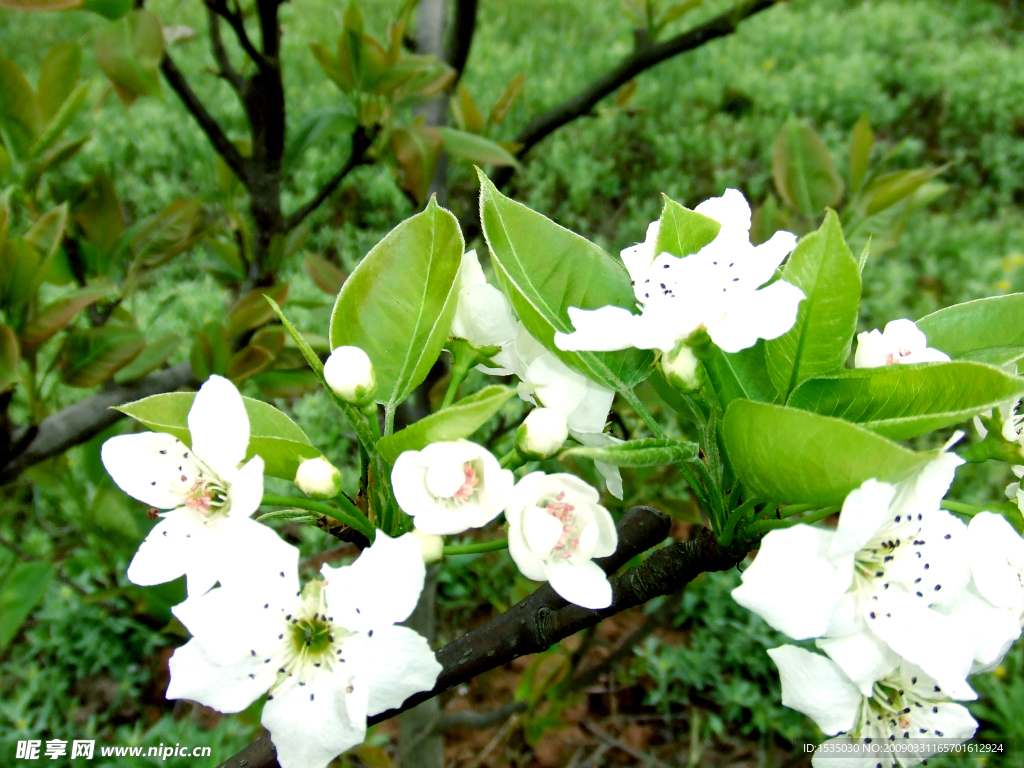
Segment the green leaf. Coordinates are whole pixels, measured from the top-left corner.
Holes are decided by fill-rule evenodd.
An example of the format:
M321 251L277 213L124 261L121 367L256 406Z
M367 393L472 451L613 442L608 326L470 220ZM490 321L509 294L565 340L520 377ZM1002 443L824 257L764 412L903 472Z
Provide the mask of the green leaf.
M309 370L273 370L255 375L253 380L264 397L273 399L277 398L286 399L296 398L319 389L321 385L319 380L315 373Z
M130 105L141 96L157 95L160 91L159 64L163 55L163 34L161 22L154 13L144 10L134 10L123 18L100 29L96 36L96 56L100 67L112 83L117 94L125 105Z
M130 244L132 254L147 268L154 268L166 263L184 252L205 237L208 233L201 216L199 202L195 200L179 199L172 202L160 211L147 219L136 229Z
M84 200L76 205L74 215L75 221L84 233L87 240L105 254L111 253L125 226L121 206L112 181L105 171L100 171L88 186L88 193Z
M521 94L525 84L525 73L519 73L510 80L505 90L495 103L488 118L488 124L493 125L498 125L504 122L509 113Z
M9 148L19 161L27 158L29 148L42 128L42 119L38 108L35 94L21 71L14 62L0 55L0 131L7 142Z
M714 240L721 228L721 224L715 220L686 208L664 195L664 206L661 214L655 250L655 254L666 252L678 257L683 257L694 254Z
M941 350L953 358L1002 365L1024 358L1024 292L1007 295L980 299L944 308L917 321L917 326L926 336L930 347Z
M287 172L295 167L308 149L320 143L328 140L334 143L339 143L343 137L351 135L358 125L350 104L345 103L321 108L305 115L296 127L289 130L288 142L283 162L283 171Z
M874 179L865 188L861 196L861 200L866 216L871 216L889 208L910 196L925 184L946 170L948 165L933 169L923 168L893 172Z
M115 21L126 15L132 8L134 4L134 0L82 0L82 4L86 9L98 14L110 20Z
M19 370L21 355L17 337L11 327L5 324L0 324L0 394L16 386L19 381Z
M10 643L29 614L42 599L54 574L54 569L48 562L21 562L12 568L0 589L0 651Z
M146 346L134 360L115 375L114 381L119 384L125 384L142 378L163 365L181 346L182 338L176 334L168 334L146 342Z
M434 442L450 441L468 437L487 422L516 393L513 389L501 386L488 386L441 411L427 416L402 430L380 440L376 446L380 454L388 463L393 463L402 452L421 449Z
M497 143L477 134L446 127L440 127L436 129L440 134L444 143L444 149L450 154L462 159L481 164L488 164L496 166L505 166L518 167L519 163L513 155Z
M456 87L456 92L450 99L450 108L454 119L459 129L474 134L482 134L485 129L484 119L474 99L464 85L460 84Z
M65 327L80 311L114 291L110 285L99 287L88 287L75 291L43 308L23 327L20 335L23 347L27 350L35 349Z
M248 330L262 326L271 320L274 315L273 310L265 298L269 297L279 304L284 304L290 288L287 283L277 283L271 286L257 288L237 300L228 313L227 334L229 339L233 339Z
M960 423L974 415L984 412L1024 393L1024 379L1009 375L992 366L971 362L941 362L916 365L896 365L845 371L829 377L806 380L793 393L787 405L856 423L892 439L904 439Z
M250 439L245 459L258 455L265 461L265 475L293 481L298 467L301 462L321 455L301 429L285 414L272 405L243 396L243 401L250 423ZM116 408L153 431L170 433L191 447L191 438L187 423L187 417L195 398L196 393L168 393L153 396Z
M699 454L699 446L695 443L663 438L649 438L628 441L620 444L596 447L579 446L568 449L559 454L558 459L580 457L620 467L645 467L669 465L696 459Z
M736 400L729 407L724 418L723 431L725 448L731 465L738 479L756 496L781 503L805 503L825 506L841 504L847 494L871 478L893 482L904 478L933 458L930 454L915 453L871 431L848 422L782 406Z
M114 326L106 326L98 328L76 329L69 333L60 354L57 366L65 384L75 387L91 387L106 382L138 356L146 344L144 335L132 329Z
M609 304L634 310L635 300L628 274L622 264L594 244L525 206L502 195L482 172L478 170L481 185L480 212L484 234L492 255L492 264L501 285L527 330L563 362L605 386L622 392L629 389L649 376L653 361L652 352L633 349L615 352L568 352L558 349L554 343L555 331L571 332L573 327L568 317L568 307L595 309Z
M339 293L330 322L331 349L349 344L365 350L373 364L378 384L377 399L391 408L404 400L425 377L437 359L448 336L456 306L457 280L464 244L458 220L432 198L425 211L399 224L365 256L347 280Z
M39 79L37 100L43 124L47 124L55 117L62 106L75 89L80 76L82 56L80 47L75 42L65 42L51 48L42 62Z
M729 403L736 399L745 399L769 403L779 401L778 393L770 377L767 366L764 340L759 340L754 346L736 353L727 353L715 347L703 363L722 407L727 407Z
M226 377L237 383L242 381L266 369L272 361L273 356L267 349L257 344L250 344L231 355L226 370Z
M866 115L862 115L853 128L851 136L849 159L849 167L850 187L854 192L860 188L868 171L870 155L874 142L874 133Z
M443 144L443 140L436 128L415 124L408 127L396 128L392 134L392 148L404 175L404 187L421 204L426 200Z
M345 281L346 275L340 268L320 256L313 254L307 254L304 265L314 284L323 291L332 296L337 296Z
M784 402L800 382L808 378L831 373L843 367L849 355L856 324L861 292L861 280L858 266L845 242L838 218L833 211L829 211L820 229L803 238L789 258L782 272L782 279L802 289L806 297L800 304L796 321L792 329L781 337L766 342L766 355L769 374Z
M42 255L44 262L53 256L63 239L68 219L68 205L66 203L51 209L38 218L24 236L24 240L36 247Z
M38 158L49 150L59 139L66 129L85 105L89 94L89 86L87 83L79 86L62 105L57 113L29 149L30 157ZM69 150L64 149L58 154L62 154Z
M774 145L773 160L773 175L776 189L781 197L798 212L806 216L818 216L827 207L835 206L843 197L844 183L826 146L818 134L807 125L791 117L778 136Z

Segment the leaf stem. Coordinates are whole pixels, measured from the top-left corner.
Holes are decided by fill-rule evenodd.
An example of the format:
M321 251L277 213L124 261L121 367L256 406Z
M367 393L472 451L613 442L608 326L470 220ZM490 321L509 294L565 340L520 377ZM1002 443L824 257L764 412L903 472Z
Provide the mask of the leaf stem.
M775 519L765 519L755 522L744 530L751 535L758 535L772 530L786 528L799 524L811 524L825 519L840 510L840 506L830 506L818 510L801 518L795 519L790 518L781 520Z
M520 453L517 448L514 447L507 453L500 458L499 463L502 468L509 469L517 469L526 463L526 459Z
M958 514L972 517L982 512L991 510L986 507L944 499L940 502L940 508Z
M508 548L508 539L465 545L450 545L444 546L443 550L444 556L472 554L503 550Z
M264 494L262 500L262 504L274 506L291 507L308 510L331 516L362 533L372 542L376 533L376 529L357 507L342 494L336 500L344 508L340 509L323 502L299 497L283 496Z

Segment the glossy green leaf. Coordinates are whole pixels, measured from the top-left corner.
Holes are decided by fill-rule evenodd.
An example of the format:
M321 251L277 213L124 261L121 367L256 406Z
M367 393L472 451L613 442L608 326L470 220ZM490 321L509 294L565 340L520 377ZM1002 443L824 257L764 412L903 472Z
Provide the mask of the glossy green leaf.
M41 65L38 86L37 102L43 124L49 123L75 89L80 76L82 56L80 47L75 42L65 42L57 45L49 50Z
M272 405L243 396L243 401L250 423L250 439L245 459L258 455L265 461L265 475L292 480L301 461L321 455L301 429L285 414ZM170 433L191 447L191 438L187 423L187 417L195 398L195 393L167 393L153 396L116 408L153 431Z
M604 386L621 391L629 389L649 376L653 360L652 352L629 349L616 352L568 352L558 349L554 343L555 331L571 332L573 327L568 317L569 307L589 309L610 305L633 309L636 301L624 266L597 246L529 208L502 195L484 174L478 170L481 186L480 211L484 234L492 255L492 265L503 289L528 331L561 360Z
M320 256L313 254L308 254L304 261L305 268L316 286L329 295L336 296L340 291L346 279L345 273L338 267Z
M782 406L737 400L729 406L724 418L723 433L726 452L736 476L753 495L781 503L803 503L825 505L841 504L847 494L871 478L887 481L899 481L924 465L933 456L911 451L869 430L849 422Z
M154 268L166 263L187 250L206 236L207 229L202 218L198 200L179 199L172 202L160 211L147 219L136 229L130 243L132 254L148 268Z
M431 199L425 210L398 225L365 256L342 287L333 311L330 324L330 347L351 345L363 348L373 363L378 384L377 399L392 408L404 400L425 377L437 359L448 336L456 306L457 280L464 244L459 224L454 216Z
M42 127L42 119L38 108L35 94L21 71L14 62L0 55L0 127L16 159L25 160L29 149Z
M715 220L691 210L663 195L664 199L664 206L661 214L655 250L655 254L666 252L678 257L683 257L694 254L714 240L721 228L721 224Z
M892 439L904 439L960 423L974 415L984 412L1024 393L1024 379L1009 375L992 366L970 362L949 362L905 366L899 365L844 371L829 377L806 380L794 391L787 405L854 422Z
M501 386L488 386L443 410L427 416L402 430L380 440L377 445L378 451L386 461L393 463L403 451L419 450L434 442L450 441L468 437L487 422L516 393L513 389Z
M257 344L249 344L233 354L228 363L225 376L236 383L240 382L266 369L272 361L272 354L265 348Z
M778 401L778 393L768 373L764 340L759 340L754 346L736 353L727 353L715 347L709 356L703 362L709 378L716 392L720 405L724 408L735 399L745 399L769 403Z
M581 446L568 449L559 454L559 459L581 457L619 467L640 467L663 466L696 459L699 454L699 446L695 443L663 438L648 438L628 441L618 444L596 447Z
M521 94L525 84L525 74L520 73L512 77L505 90L495 103L488 117L488 124L493 125L498 125L503 123Z
M503 147L491 140L476 134L451 128L440 127L436 128L444 141L444 150L453 156L479 164L488 164L496 166L505 166L518 167L519 163L514 156Z
M163 32L160 20L154 13L144 10L134 10L123 18L101 28L96 36L96 55L98 63L113 85L118 96L128 106L141 96L157 95L160 91L160 80L158 66L163 55Z
M416 124L406 127L400 127L392 133L392 148L403 172L404 180L404 188L410 192L421 205L426 200L443 144L443 140L437 129Z
M791 117L778 136L774 145L773 158L773 175L776 188L779 194L793 209L806 216L818 216L827 207L835 206L843 197L844 183L826 146L818 134L807 125Z
M90 90L88 84L81 84L67 99L30 148L29 153L31 157L36 158L47 152L58 140L77 115L85 106Z
M111 286L85 287L53 302L42 309L30 319L22 329L20 335L23 347L27 350L35 349L65 327L83 309L110 294L113 290Z
M307 370L273 370L256 375L253 380L264 397L274 399L289 399L298 397L317 390L321 385L318 378L314 372Z
M6 647L14 637L27 617L44 596L54 573L54 569L49 563L36 561L19 563L10 570L0 588L0 650Z
M936 168L921 168L894 172L874 179L863 190L861 200L866 216L871 216L887 209L907 198L928 182L943 172L947 166Z
M284 303L288 295L289 287L287 283L277 283L272 286L257 288L240 298L231 308L228 315L227 334L229 339L234 339L245 331L260 327L270 321L274 315L273 310L265 298L269 296L279 305Z
M953 358L1002 365L1024 358L1024 292L1007 295L980 299L944 308L917 321L918 328L925 333L930 347L941 350Z
M321 69L341 90L346 91L355 87L355 80L348 68L340 66L338 61L326 46L318 42L311 42L310 50Z
M820 229L804 237L790 256L782 272L782 278L803 290L806 298L800 302L797 318L792 329L782 336L766 343L766 358L771 379L784 401L800 382L808 378L831 373L842 368L848 358L857 320L861 290L861 280L858 266L845 242L838 218L834 212L829 211Z
M866 115L862 115L854 126L851 136L849 159L849 174L851 190L856 191L861 187L868 170L871 151L874 143L874 134Z
M464 131L475 134L482 134L486 128L483 116L469 91L460 83L456 88L456 92L450 99L450 106L453 117L458 128Z
M182 338L176 334L168 334L148 341L144 349L133 361L118 372L114 377L114 381L119 384L124 384L138 380L161 367L181 346Z
M146 344L145 336L134 330L113 325L94 328L73 330L68 335L61 350L58 367L65 384L75 387L92 387L106 382L138 356Z

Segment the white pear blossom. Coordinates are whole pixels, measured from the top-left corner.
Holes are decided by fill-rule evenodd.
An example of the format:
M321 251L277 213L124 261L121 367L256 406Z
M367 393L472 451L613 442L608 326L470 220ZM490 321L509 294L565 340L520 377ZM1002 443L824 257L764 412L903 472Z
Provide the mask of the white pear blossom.
M452 337L467 339L474 347L495 346L501 347L511 342L516 332L516 322L509 302L499 290L487 282L475 250L470 250L463 255L459 276L459 288L456 311L451 330Z
M994 606L1011 612L1018 622L1024 620L1024 540L1003 516L990 512L982 512L973 517L968 527L968 551L973 582L979 594Z
M355 346L339 346L333 350L324 365L324 377L329 387L343 400L359 405L371 402L376 390L376 380L372 362L364 350Z
M714 240L695 254L680 259L666 252L653 257L658 227L650 226L646 243L621 253L632 280L636 300L643 311L635 315L628 309L609 305L595 310L569 308L569 316L575 328L574 334L556 333L554 342L560 349L606 351L630 348L657 349L667 354L698 329L705 328L714 343L727 352L736 352L754 345L759 338L774 339L791 329L804 292L782 279L761 288L772 279L778 266L795 247L796 235L779 231L768 242L756 247L749 242L750 208L741 192L730 188L723 196L703 202L694 210L719 222L722 227Z
M814 768L849 766L853 768L893 768L914 766L941 750L943 744L962 742L972 737L978 726L966 708L951 701L938 684L921 669L907 662L894 666L873 680L868 692L864 692L847 676L839 665L827 658L789 644L767 651L779 669L783 692L783 704L811 717L826 735L846 734L843 738L829 742L827 746L860 745L860 751L817 752L811 761ZM884 752L871 745L911 739L944 739L944 742L918 742L918 751Z
M213 375L198 391L188 417L191 448L170 434L151 432L116 436L105 442L100 453L104 466L117 485L129 495L158 509L168 510L140 546L127 571L130 582L145 586L167 582L186 574L189 594L200 594L213 586L230 565L233 554L244 552L253 557L277 558L281 540L272 530L250 519L261 503L263 491L263 460L257 455L241 467L249 442L250 426L241 395L229 380Z
M295 484L304 494L313 498L328 499L336 497L341 490L342 484L341 472L322 456L303 461L299 466L296 473Z
M375 540L352 565L339 568L323 565L323 581L315 580L300 592L297 572L298 552L293 547L290 564L274 572L257 563L227 575L220 586L201 596L193 596L172 610L194 637L171 656L168 699L190 699L226 713L240 712L269 690L261 722L269 730L282 768L324 768L339 754L364 741L367 717L401 705L410 695L433 688L441 668L424 637L397 624L410 616L424 586L425 568L417 540L410 534L393 540L379 531Z
M516 447L524 456L540 459L550 457L560 449L568 437L568 424L565 415L553 408L538 407L532 410L517 430L516 435Z
M974 696L965 679L973 663L974 645L968 629L949 613L969 583L966 526L939 505L962 459L954 454L944 454L898 485L869 480L846 497L836 530L798 524L790 528L772 531L763 539L759 553L732 594L738 603L762 616L771 626L795 639L820 638L817 643L864 692L901 657L923 668L957 699Z
M1021 402L1020 398L1013 398L1000 406L1000 415L1003 420L1001 431L1001 435L1006 442L1016 443L1024 449L1024 436L1021 431L1024 426L1024 414L1017 413ZM1024 493L1021 489L1020 481L1006 485L1005 493L1008 498L1016 502L1019 508L1024 512ZM980 436L984 439L987 435L988 431L979 417L975 415L974 424ZM1024 478L1024 465L1011 465L1011 469L1017 478ZM989 412L989 416L993 415Z
M598 491L573 475L564 473L551 475L535 471L521 479L513 489L506 511L509 528L509 553L525 577L538 581L549 581L553 589L567 601L591 609L607 608L611 603L612 591L606 573L591 559L612 555L618 546L617 532L610 514L600 503Z
M424 563L428 565L440 561L443 557L444 540L441 536L434 534L429 534L414 528L410 534L417 540L420 545Z
M425 533L448 536L484 526L503 511L514 482L512 471L501 468L496 458L483 447L466 440L433 443L419 451L405 451L396 460L392 473L392 483L396 499L403 510L414 518L416 528Z
M949 361L949 356L942 352L928 347L926 335L912 321L905 318L888 322L883 331L874 330L858 334L858 343L854 362L856 368L872 368L886 365Z

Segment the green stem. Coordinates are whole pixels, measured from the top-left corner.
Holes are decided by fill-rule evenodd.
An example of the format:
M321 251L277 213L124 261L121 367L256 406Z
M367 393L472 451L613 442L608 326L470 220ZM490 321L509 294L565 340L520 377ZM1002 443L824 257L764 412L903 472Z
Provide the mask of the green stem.
M821 507L819 505L811 504L794 504L781 507L778 512L779 518L783 519L808 512Z
M735 509L729 516L718 538L719 544L723 547L729 547L732 543L735 537L735 531L738 524L762 500L755 498L745 502Z
M441 409L449 407L454 401L461 385L467 376L469 371L469 366L463 364L457 359L451 370L451 379L442 403Z
M982 512L991 511L985 507L966 503L943 499L940 505L942 509L962 515L972 517Z
M376 530L359 509L342 494L337 499L343 510L322 502L298 497L263 494L262 504L303 509L331 516L362 533L372 542L375 536Z
M508 548L508 539L465 545L452 545L444 546L443 551L445 556L482 553L501 550Z
M840 510L840 506L826 507L798 519L769 519L757 521L746 528L746 530L749 534L758 535L776 529L788 528L798 524L811 524L825 519Z
M365 406L362 412L366 416L370 431L375 443L381 439L381 432L378 414L378 407L375 402Z
M384 436L390 436L393 432L394 428L395 410L393 406L390 403L385 406L385 415Z
M519 452L517 448L514 447L500 459L499 463L502 468L515 470L522 466L526 463L526 459Z

